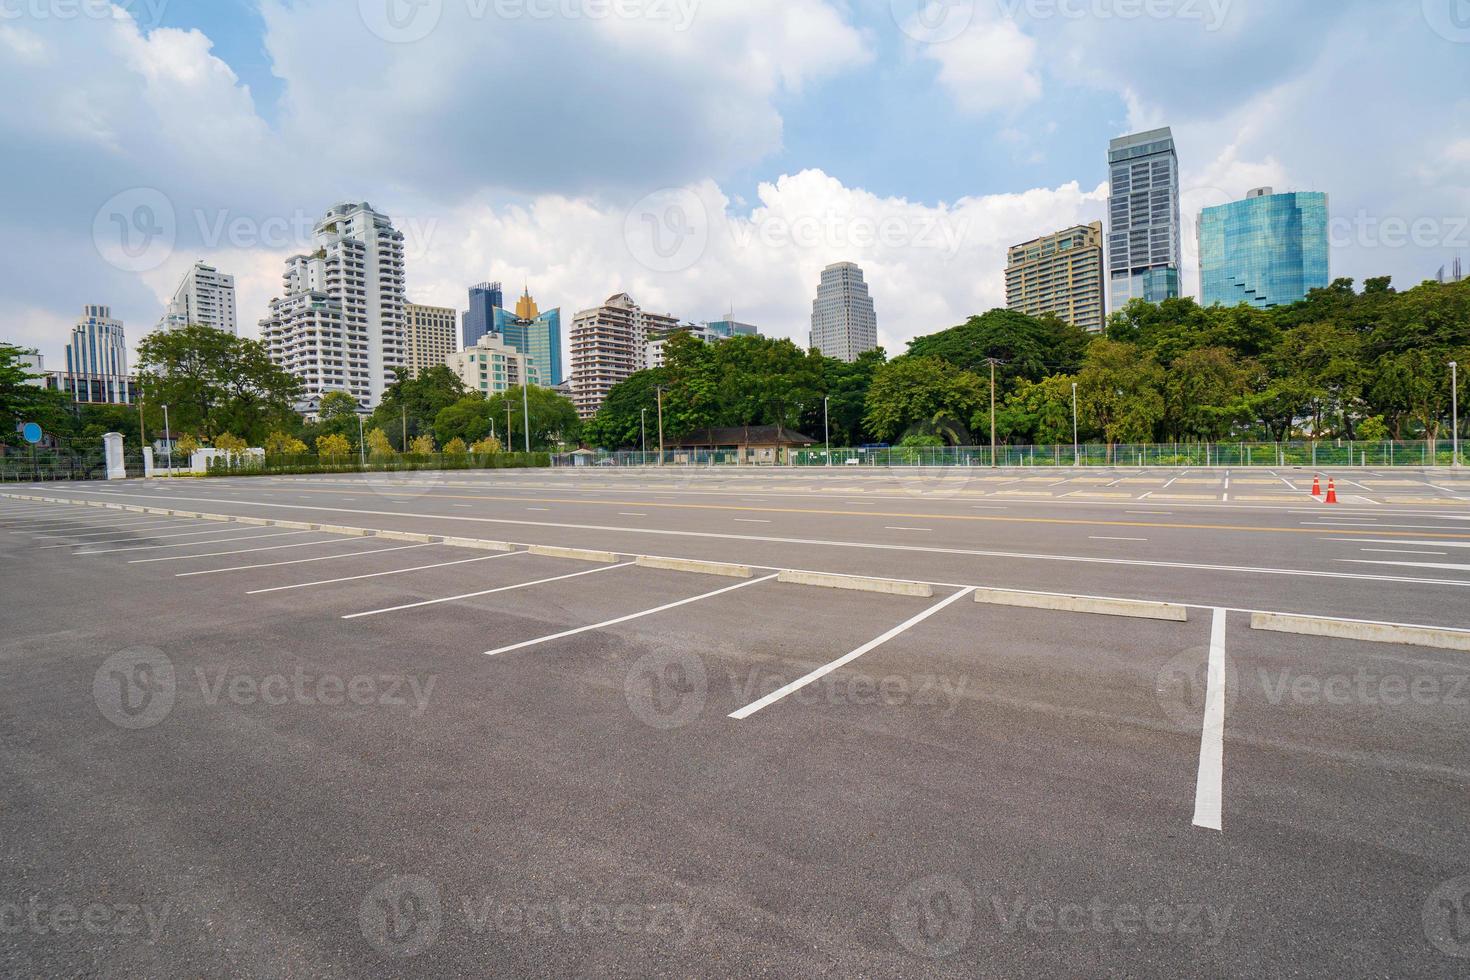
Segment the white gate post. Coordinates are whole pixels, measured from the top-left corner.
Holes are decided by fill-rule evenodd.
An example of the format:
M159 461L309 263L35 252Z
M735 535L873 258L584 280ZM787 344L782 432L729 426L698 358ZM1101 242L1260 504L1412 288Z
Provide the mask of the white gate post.
M126 478L123 445L123 436L115 432L110 432L103 435L106 464L106 480L121 480Z

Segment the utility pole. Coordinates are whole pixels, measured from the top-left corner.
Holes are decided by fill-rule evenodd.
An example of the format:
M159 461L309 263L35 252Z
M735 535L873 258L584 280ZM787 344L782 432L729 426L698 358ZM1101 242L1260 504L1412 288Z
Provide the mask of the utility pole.
M174 445L171 437L171 433L169 423L168 405L164 403L163 408L165 424L165 441L167 445L168 453L169 457L168 468L169 475L172 476L173 468L173 453Z
M140 436L140 457L145 446L146 448L146 434L144 420L144 403L140 395L139 402Z
M357 414L359 425L359 441L360 465L365 468L366 464L364 431L362 414L359 410Z
M642 463L646 465L647 440L646 425L646 408L640 408L640 423L641 441Z
M659 456L658 466L662 467L664 462L664 433L662 413L662 397L663 387L659 385L656 389L658 404L658 417L657 422L659 442Z
M409 448L408 443L406 425L406 404L402 406L402 452L407 453Z
M511 452L511 440L513 437L512 414L511 402L506 392L505 401L507 420L506 439L503 448L505 452Z

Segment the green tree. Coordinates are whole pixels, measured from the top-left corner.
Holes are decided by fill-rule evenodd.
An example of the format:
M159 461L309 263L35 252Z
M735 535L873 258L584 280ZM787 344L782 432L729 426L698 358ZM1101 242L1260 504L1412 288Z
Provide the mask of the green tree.
M414 438L411 442L409 452L415 455L433 455L436 451L435 440L431 434L425 433Z
M155 331L144 338L138 348L139 387L144 401L155 416L162 415L158 406L169 405L171 425L179 430L200 432L207 438L224 431L239 432L250 442L262 442L273 428L300 424L293 408L301 393L299 380L272 362L264 344L205 326L190 325L180 329Z
M443 453L446 455L463 455L467 453L468 449L467 445L464 439L458 437L454 437L443 446Z
M330 391L323 395L319 404L317 430L322 435L332 434L341 435L352 443L356 443L360 437L359 428L359 403L353 395L344 391Z
M1087 417L1111 447L1120 442L1146 442L1153 439L1156 427L1164 415L1164 401L1161 391L1164 379L1163 371L1152 356L1133 344L1104 339L1092 343L1078 379L1079 411Z
M526 389L517 386L491 396L486 403L490 418L504 424L509 409L510 431L503 433L509 451L521 451L524 447L524 408L528 403L531 421L530 443L533 450L545 449L563 443L575 442L580 433L579 418L573 402L551 389L533 385Z
M347 456L352 449L346 438L337 434L328 434L317 438L315 444L318 456L335 459Z
M881 440L892 442L913 434L942 436L949 444L968 442L966 425L984 405L988 411L988 383L971 372L959 370L938 357L904 356L891 361L877 369L867 396L865 422L868 431Z
M265 441L264 449L267 456L284 455L304 455L309 451L305 442L298 438L279 431L271 433Z
M489 403L480 393L471 393L441 410L434 419L433 432L441 442L447 444L453 440L458 439L465 443L471 443L483 438L493 431L493 417Z
M624 381L612 387L595 417L584 425L583 436L588 443L608 449L642 449L645 419L649 447L657 449L657 386L668 384L668 373L664 368L636 372Z
M366 448L369 455L374 458L384 458L391 457L394 453L394 447L384 431L380 428L374 428L366 435Z
M1164 437L1174 441L1218 441L1229 436L1238 420L1247 416L1246 399L1250 391L1250 374L1227 347L1205 347L1187 350L1176 357L1166 374L1163 385L1164 407L1162 423Z
M406 369L401 368L396 371L396 380L385 389L381 402L372 414L369 425L383 430L395 447L404 448L406 427L406 439L433 431L439 412L465 397L470 392L456 375L446 366L441 365L423 371L416 377L411 377Z

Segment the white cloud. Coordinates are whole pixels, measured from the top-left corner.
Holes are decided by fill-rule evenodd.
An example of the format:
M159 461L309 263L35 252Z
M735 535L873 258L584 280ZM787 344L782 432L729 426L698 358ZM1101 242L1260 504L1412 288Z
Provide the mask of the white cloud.
M1035 65L1037 42L1023 32L1015 21L1004 18L974 22L954 40L925 45L922 54L939 65L937 80L960 109L979 114L1002 110L1018 110L1036 101L1042 95L1042 81Z

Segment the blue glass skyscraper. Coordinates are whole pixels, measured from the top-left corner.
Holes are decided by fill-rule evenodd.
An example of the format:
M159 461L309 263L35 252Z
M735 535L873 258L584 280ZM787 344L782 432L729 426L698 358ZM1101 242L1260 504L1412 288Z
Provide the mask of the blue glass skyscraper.
M1327 194L1314 192L1274 194L1271 188L1252 190L1245 200L1203 210L1198 223L1202 302L1204 306L1245 304L1262 309L1293 304L1305 299L1310 290L1330 285Z
M1108 310L1119 311L1135 298L1155 303L1180 296L1181 244L1179 162L1171 130L1165 128L1114 139L1109 145L1109 219L1107 241L1109 276Z
M462 326L463 346L467 348L475 345L485 334L495 331L495 311L503 308L503 296L501 282L486 282L470 287L469 292L469 308L464 315Z
M506 343L520 353L529 356L536 366L543 385L554 386L563 381L561 330L559 308L541 312L527 288L513 312L500 308L494 310L492 329L501 335Z

